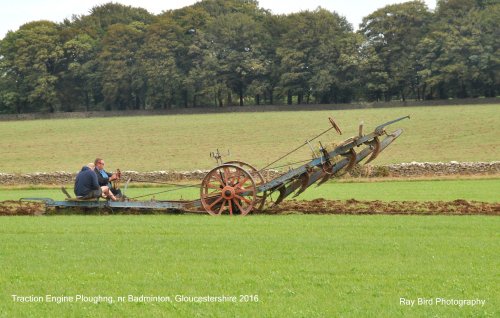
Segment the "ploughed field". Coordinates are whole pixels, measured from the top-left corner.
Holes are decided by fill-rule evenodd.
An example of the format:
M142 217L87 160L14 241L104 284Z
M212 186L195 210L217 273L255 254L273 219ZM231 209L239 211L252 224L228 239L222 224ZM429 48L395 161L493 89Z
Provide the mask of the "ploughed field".
M261 214L351 214L357 215L368 214L437 215L500 215L500 203L493 203L463 200L445 201L397 201L387 202L381 201L335 200L315 199L311 201L304 201L286 200L279 205L256 213ZM0 215L9 216L17 215L68 214L147 214L170 213L167 211L156 211L132 209L115 210L70 209L65 211L51 210L46 210L42 203L36 202L2 201L0 204ZM196 213L205 214L205 211L192 211L188 213ZM181 211L175 211L172 213L178 213Z

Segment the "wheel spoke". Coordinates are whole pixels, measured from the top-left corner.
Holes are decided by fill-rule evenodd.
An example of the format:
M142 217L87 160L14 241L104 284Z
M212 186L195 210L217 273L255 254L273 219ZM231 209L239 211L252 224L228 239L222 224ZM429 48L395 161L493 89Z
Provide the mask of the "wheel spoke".
M222 180L221 176L220 176L218 171L217 171L213 173L214 178L215 176L216 181L218 181L223 187L225 184L223 180Z
M220 188L215 188L217 189L210 189L210 192L211 194L216 193L220 193L221 188L220 190Z
M209 183L209 185L208 183L206 187L208 188L221 190L220 189L220 186Z
M239 209L242 214L246 214L244 210L240 204L239 205L238 201L233 199L233 201Z
M236 186L236 187L240 188L249 180L251 179L247 177L245 177L242 182L241 180Z
M231 216L233 215L232 200L228 200L229 212Z
M218 199L213 202L213 203L209 205L209 208L212 209L212 207L223 199L223 197L219 197Z
M211 192L207 192L206 195L209 196L214 195L212 194L220 193L220 189L217 189L213 190Z
M239 175L235 175L237 176L234 176L235 181L234 184L235 186L239 183L240 179L241 176Z
M242 194L240 193L250 192L251 195L253 195L253 191L254 193L253 189L240 188L238 189L237 190L236 188L235 193Z
M218 214L220 215L222 212L224 208L227 201L228 200L224 200L219 210Z
M251 203L251 200L248 199L242 196L236 195L234 196L239 199L244 201L249 204Z
M241 177L241 174L240 176L239 171L235 171L232 175L231 177L232 181L232 185L234 186L238 184Z
M227 167L223 167L224 175L223 173L225 185L227 185L229 181L229 177L230 173L228 168Z

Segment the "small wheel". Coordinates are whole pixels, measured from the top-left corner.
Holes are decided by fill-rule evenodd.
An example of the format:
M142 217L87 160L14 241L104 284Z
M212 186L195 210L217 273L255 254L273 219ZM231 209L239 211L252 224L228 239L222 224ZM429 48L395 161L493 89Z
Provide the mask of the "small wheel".
M207 212L212 215L221 215L224 211L228 211L230 215L239 214L243 216L252 211L257 201L255 181L249 172L239 166L232 164L224 164L211 170L205 177L202 182L200 190L200 196L202 205Z
M266 182L262 174L253 166L247 163L240 161L230 161L223 163L225 164L229 164L238 166L246 170L251 175L254 180L256 188L257 187L258 187L266 183ZM262 211L265 203L266 198L266 194L264 193L258 193L256 194L257 200L254 206L254 210L259 212Z

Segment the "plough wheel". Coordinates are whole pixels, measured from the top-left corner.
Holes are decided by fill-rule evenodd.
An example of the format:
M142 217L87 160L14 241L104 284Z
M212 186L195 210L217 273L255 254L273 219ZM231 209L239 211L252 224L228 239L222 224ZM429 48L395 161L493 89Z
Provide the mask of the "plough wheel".
M211 170L205 177L202 182L200 192L201 201L202 205L207 212L212 215L220 215L226 211L231 215L236 214L245 215L252 211L256 205L257 201L255 181L249 172L237 165L231 164L224 164Z
M249 172L253 179L254 179L255 185L257 187L266 183L266 182L262 174L253 166L247 163L240 161L229 161L224 163L225 164L229 164L238 166L244 169L248 172ZM257 193L256 196L257 199L253 209L257 211L262 211L265 203L266 197L265 193Z

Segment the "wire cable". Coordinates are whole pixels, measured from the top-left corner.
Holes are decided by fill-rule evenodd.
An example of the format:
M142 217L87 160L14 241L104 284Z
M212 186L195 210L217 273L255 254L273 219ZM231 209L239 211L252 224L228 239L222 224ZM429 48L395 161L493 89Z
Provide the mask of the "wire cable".
M165 193L170 192L176 191L184 188L193 187L192 185L187 185L189 186L183 186L176 188L163 191L152 193L144 195L133 197L129 199L135 199L149 196L153 196L153 195Z
M318 138L329 131L335 127L332 126L318 135L311 139L306 141L305 143L301 145L284 155L272 162L267 165L259 170L258 172L260 172L269 167L273 164L279 161L288 156L294 152L298 150L304 146L308 144L308 142L312 141Z

